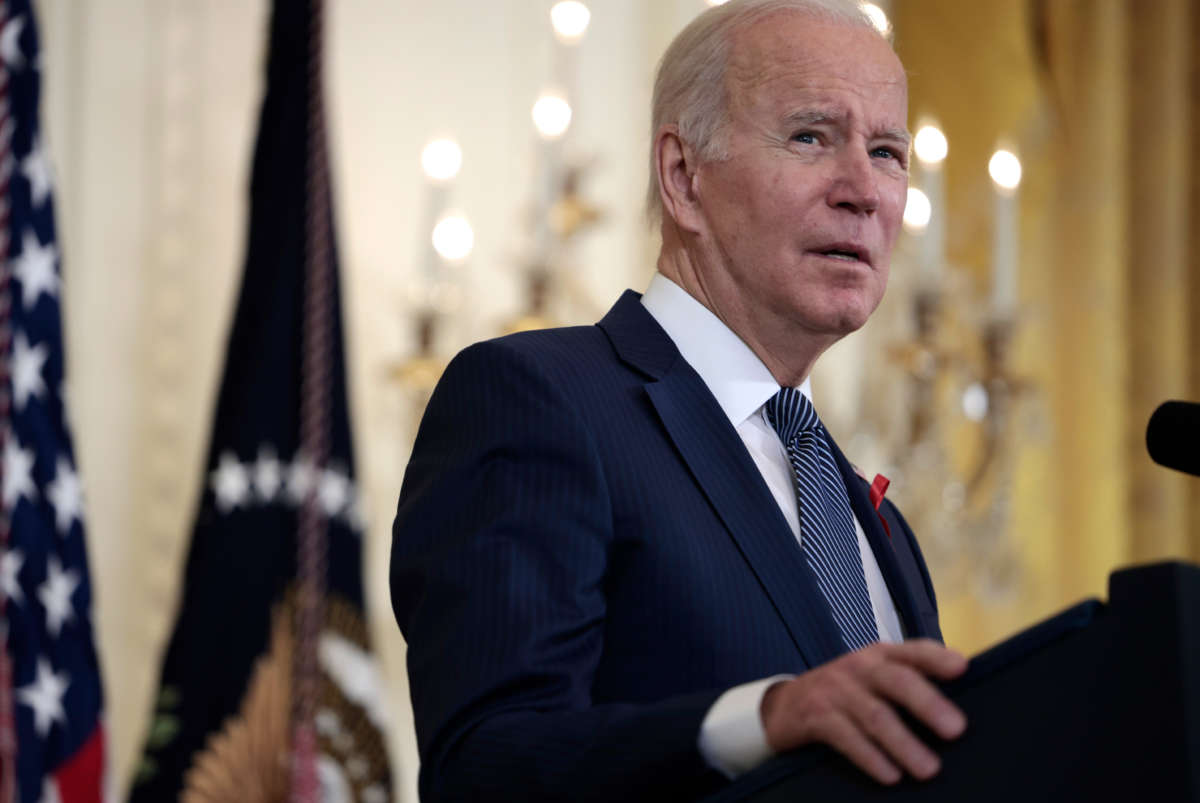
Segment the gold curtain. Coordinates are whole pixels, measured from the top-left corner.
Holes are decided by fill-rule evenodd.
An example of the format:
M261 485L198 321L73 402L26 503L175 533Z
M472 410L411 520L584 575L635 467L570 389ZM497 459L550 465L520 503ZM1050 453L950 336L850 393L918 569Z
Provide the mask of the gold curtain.
M1170 398L1200 400L1200 233L1194 224L1200 205L1199 53L1193 44L1200 29L1198 0L1037 0L964 4L958 0L898 0L892 5L897 48L909 72L911 125L924 116L937 117L951 144L946 167L949 224L948 260L986 288L992 215L986 166L992 150L1002 143L1017 148L1026 169L1021 192L1021 320L1014 353L1015 369L1033 382L1036 393L1025 401L1045 426L1018 426L1012 434L1020 443L1010 536L1019 549L1025 579L1014 599L985 601L969 592L941 601L948 641L973 651L1083 596L1106 594L1106 577L1119 565L1169 558L1200 560L1200 481L1156 466L1145 456L1145 425L1156 404Z

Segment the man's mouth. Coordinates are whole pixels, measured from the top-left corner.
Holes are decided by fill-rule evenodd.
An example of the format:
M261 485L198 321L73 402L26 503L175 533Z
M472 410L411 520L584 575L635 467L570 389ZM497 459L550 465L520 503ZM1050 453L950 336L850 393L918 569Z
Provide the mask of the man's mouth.
M815 252L821 255L842 261L849 262L861 262L865 263L869 261L865 250L851 244L842 244L838 243L827 247L815 249Z

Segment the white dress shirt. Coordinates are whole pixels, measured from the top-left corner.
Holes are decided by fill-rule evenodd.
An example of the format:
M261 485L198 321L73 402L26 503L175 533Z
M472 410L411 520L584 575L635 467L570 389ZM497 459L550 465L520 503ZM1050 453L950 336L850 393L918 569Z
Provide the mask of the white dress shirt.
M766 416L765 404L781 387L755 353L713 313L663 274L655 273L641 303L667 333L684 358L706 384L742 440L798 542L801 538L798 505L786 449ZM792 676L783 675L742 684L727 691L711 707L701 726L698 746L707 761L732 779L772 757L760 715L761 700L770 684ZM855 525L864 574L881 641L895 643L904 640L896 609L857 515ZM798 389L811 400L810 381L806 378Z

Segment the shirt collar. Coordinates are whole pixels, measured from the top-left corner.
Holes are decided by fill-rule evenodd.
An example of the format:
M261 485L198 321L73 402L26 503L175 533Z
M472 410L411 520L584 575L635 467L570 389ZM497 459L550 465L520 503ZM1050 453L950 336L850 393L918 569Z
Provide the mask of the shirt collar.
M734 427L739 426L780 390L780 386L757 355L711 311L670 279L656 272L640 301L674 343L682 356L697 373L713 395ZM810 378L806 378L798 389L811 400Z

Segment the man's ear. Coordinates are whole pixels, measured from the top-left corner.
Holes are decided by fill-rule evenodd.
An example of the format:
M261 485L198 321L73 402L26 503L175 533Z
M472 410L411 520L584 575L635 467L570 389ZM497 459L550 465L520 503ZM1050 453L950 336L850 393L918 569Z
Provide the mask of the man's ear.
M655 166L663 209L663 214L673 219L680 228L691 232L699 232L702 217L697 192L697 178L696 173L699 162L695 151L680 136L676 124L662 126L656 134L654 146Z

